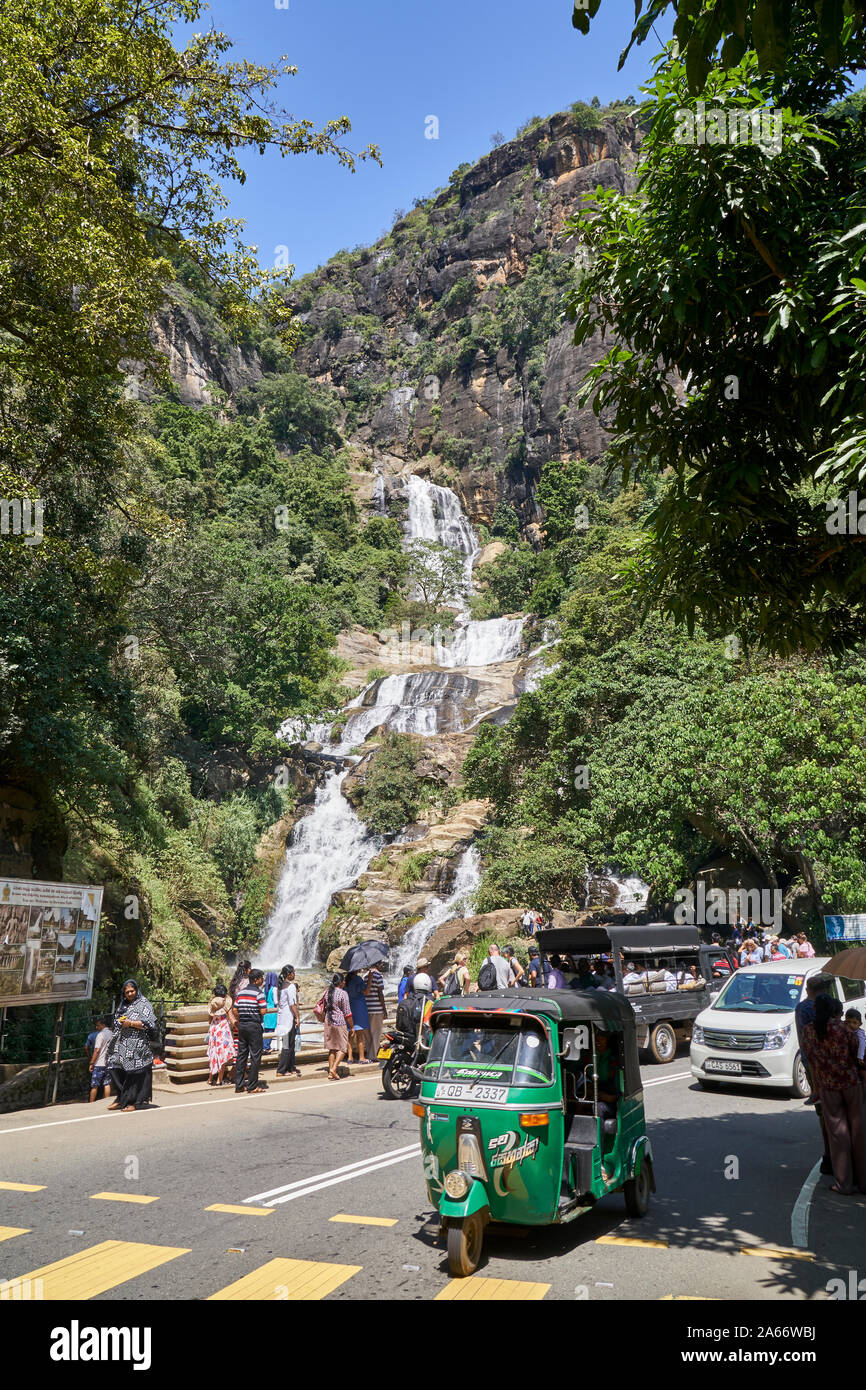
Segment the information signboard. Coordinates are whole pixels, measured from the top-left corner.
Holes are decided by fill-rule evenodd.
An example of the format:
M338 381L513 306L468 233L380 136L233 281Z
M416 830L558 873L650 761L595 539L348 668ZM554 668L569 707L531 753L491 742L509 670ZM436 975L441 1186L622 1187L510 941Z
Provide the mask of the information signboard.
M850 915L828 915L824 917L826 937L828 941L857 941L866 940L866 914L854 914Z
M0 1007L85 1000L91 997L103 888L99 886L0 877Z

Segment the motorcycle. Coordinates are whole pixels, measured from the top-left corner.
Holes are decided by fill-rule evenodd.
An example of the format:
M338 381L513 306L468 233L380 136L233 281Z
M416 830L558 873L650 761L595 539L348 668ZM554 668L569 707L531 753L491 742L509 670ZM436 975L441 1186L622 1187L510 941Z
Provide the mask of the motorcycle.
M395 1028L381 1037L377 1059L382 1065L382 1077L383 1087L389 1098L396 1100L413 1098L418 1092L422 1073L417 1070L424 1065L428 1048L413 1035Z

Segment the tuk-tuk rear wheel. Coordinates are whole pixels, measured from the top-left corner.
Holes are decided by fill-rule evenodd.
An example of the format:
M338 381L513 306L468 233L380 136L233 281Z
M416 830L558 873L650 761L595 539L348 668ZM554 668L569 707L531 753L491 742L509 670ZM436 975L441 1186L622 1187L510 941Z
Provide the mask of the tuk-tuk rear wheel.
M453 1277L466 1277L474 1273L480 1261L483 1241L484 1222L480 1212L476 1212L457 1223L449 1222L447 1233L447 1253L449 1272Z
M626 1207L628 1214L633 1217L643 1217L649 1209L651 1188L651 1164L649 1159L644 1158L636 1176L625 1183L623 1189Z

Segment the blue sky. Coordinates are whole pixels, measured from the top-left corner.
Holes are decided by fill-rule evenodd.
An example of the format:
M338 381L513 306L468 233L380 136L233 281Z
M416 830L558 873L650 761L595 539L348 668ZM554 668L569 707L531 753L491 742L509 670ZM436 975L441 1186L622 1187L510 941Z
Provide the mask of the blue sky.
M571 0L363 0L288 0L288 8L277 8L274 0L213 0L196 30L213 25L234 39L233 57L272 62L283 54L300 69L296 77L284 79L279 96L291 114L321 122L345 113L354 127L346 143L355 150L373 141L381 147L384 169L368 162L352 174L327 158L248 155L245 160L247 183L228 187L231 214L246 219L245 241L258 246L261 263L273 265L277 247L286 246L298 276L315 267L341 248L374 241L391 227L394 212L446 182L451 171L463 161L474 161L490 149L489 135L500 130L508 140L531 115L549 115L574 101L598 95L602 103L637 92L660 45L653 38L632 53L621 74L616 60L627 40L634 12L632 0L604 0L587 37L571 26ZM425 138L425 122L430 115L438 118L438 139Z

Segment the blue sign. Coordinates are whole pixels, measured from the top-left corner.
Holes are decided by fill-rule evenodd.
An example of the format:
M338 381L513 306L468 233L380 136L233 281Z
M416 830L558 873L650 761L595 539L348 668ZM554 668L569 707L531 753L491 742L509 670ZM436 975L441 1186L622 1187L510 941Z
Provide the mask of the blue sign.
M828 915L824 917L826 939L829 941L857 941L866 940L866 914L854 914L850 915Z

